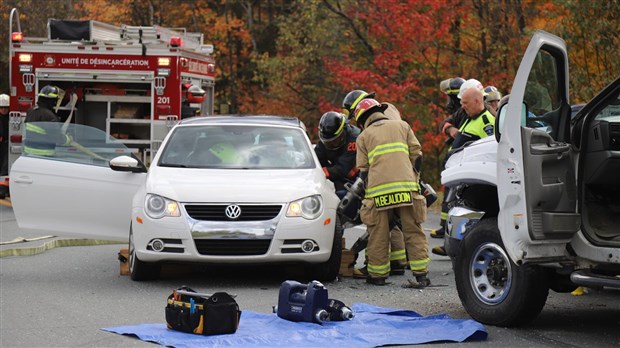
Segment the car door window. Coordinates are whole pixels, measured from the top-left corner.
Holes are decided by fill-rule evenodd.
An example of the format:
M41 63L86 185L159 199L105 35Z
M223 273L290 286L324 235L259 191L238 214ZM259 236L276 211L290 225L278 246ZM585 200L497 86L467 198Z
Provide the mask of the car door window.
M24 129L24 146L22 156L42 158L55 161L69 162L103 167L107 167L110 160L121 155L131 156L139 160L132 149L127 148L124 144L99 129L88 126L76 124L69 124L65 130L62 123L56 122L29 122Z
M540 50L537 55L529 75L525 90L524 101L527 108L523 113L521 124L524 127L542 130L556 138L557 129L560 115L560 111L561 101L559 81L557 74L558 70L557 61L550 53L544 50Z

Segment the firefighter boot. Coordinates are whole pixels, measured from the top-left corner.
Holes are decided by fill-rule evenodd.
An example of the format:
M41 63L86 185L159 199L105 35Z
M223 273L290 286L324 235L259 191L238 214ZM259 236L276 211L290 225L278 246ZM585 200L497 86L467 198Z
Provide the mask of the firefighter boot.
M410 279L408 279L408 284L403 285L403 287L408 288L422 289L427 287L431 285L431 281L428 277L428 272L426 271L413 271L413 276L415 277L415 281Z
M370 277L370 276L366 278L366 282L370 284L375 285L382 286L390 284L390 283L385 280L388 278L384 277Z
M432 253L441 256L447 256L447 253L444 246L436 246L432 248Z
M444 221L442 220L442 224L440 228L436 230L435 229L431 230L430 235L430 237L438 239L443 239L445 235L445 226L443 223Z
M356 278L360 279L364 279L368 278L369 275L366 266L363 267L358 269L354 269L353 273L353 277Z
M390 275L403 275L405 274L405 270L407 265L406 262L402 263L398 261L391 261L390 270Z

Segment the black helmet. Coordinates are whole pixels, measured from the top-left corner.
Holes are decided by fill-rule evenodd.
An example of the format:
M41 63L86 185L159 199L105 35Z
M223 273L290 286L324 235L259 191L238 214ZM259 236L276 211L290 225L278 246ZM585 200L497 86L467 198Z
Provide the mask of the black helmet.
M445 93L449 95L458 95L461 86L465 81L466 80L460 77L450 78L449 88Z
M343 113L350 119L354 117L353 113L358 104L362 99L371 98L375 98L375 92L368 93L362 90L353 90L346 95L343 101Z
M61 93L59 88L55 86L45 85L40 91L38 95L40 97L51 99L58 99Z
M334 111L330 111L321 116L319 124L319 136L320 140L328 150L334 150L343 146L346 140L345 129L347 118L342 114Z

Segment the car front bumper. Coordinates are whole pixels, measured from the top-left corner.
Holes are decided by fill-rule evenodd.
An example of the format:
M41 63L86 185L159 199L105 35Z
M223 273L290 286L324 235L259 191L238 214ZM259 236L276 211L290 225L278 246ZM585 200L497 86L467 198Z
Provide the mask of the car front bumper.
M336 216L335 209L325 210L321 216L314 220L307 220L301 217L288 217L280 215L272 220L264 221L233 222L213 221L198 221L185 217L167 217L160 219L152 219L141 213L141 223L134 217L132 229L137 256L143 262L184 262L257 264L268 263L320 263L329 260L334 239Z

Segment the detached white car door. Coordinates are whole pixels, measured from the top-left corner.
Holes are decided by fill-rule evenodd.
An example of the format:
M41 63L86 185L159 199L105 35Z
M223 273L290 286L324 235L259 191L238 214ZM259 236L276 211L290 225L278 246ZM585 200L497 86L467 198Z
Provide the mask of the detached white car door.
M499 112L499 145L497 155L498 194L500 207L498 223L507 252L515 263L522 261L553 261L563 256L568 242L579 229L581 220L577 210L577 196L575 170L571 154L570 135L570 121L571 111L568 94L568 60L565 42L558 37L543 31L539 31L533 36L519 67L511 91L509 103Z
M131 156L131 151L121 143L95 128L78 125L70 125L67 132L74 140L69 146L57 145L50 155L35 155L37 147L45 146L46 137L53 144L58 134L60 123L32 122L47 131L43 138L29 139L27 133L24 139L23 154L13 164L10 174L10 189L13 208L18 225L25 232L66 237L90 238L123 241L128 241L131 211L132 198L146 177L146 173L138 173L115 171L109 167L109 160L118 156L125 155ZM26 148L34 148L30 153Z

